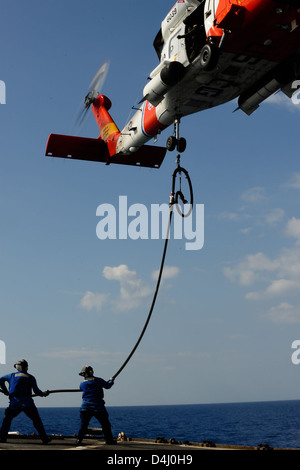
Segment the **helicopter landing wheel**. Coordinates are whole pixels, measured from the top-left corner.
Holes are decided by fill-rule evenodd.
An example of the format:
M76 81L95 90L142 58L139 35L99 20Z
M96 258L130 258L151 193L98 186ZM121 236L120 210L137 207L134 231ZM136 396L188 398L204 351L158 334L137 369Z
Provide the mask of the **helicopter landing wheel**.
M185 138L180 138L178 139L174 136L170 136L167 140L166 147L168 151L174 151L176 147L179 153L183 153L185 151L187 144L187 143Z
M180 138L179 135L179 129L180 119L176 119L174 123L174 133L175 135L169 137L167 140L166 146L167 150L172 151L176 148L179 153L183 153L186 149L187 143L185 138Z
M200 55L200 64L203 70L208 71L214 69L217 64L219 56L219 52L217 47L213 44L206 44L202 49Z
M177 140L177 150L179 153L183 153L185 151L187 143L186 144L186 140L185 138L181 138Z
M171 151L175 150L177 142L177 140L175 136L171 136L167 139L166 148L167 146L167 150Z

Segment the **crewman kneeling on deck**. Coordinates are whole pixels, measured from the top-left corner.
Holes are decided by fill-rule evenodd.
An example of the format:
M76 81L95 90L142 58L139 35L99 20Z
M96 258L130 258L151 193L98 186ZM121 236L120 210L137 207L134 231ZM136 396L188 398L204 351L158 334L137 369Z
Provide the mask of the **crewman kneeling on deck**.
M80 410L81 425L78 434L76 443L79 444L81 443L87 430L90 421L92 417L95 417L99 422L101 424L103 433L106 440L106 444L116 444L111 431L111 425L109 421L108 413L105 407L103 388L110 389L114 383L113 378L106 382L104 379L94 376L94 372L92 366L84 366L79 374L85 378L80 385L80 389L82 390L82 404Z
M23 412L32 420L33 424L44 444L48 444L51 439L47 436L40 416L32 398L32 393L42 397L45 397L49 395L49 391L43 392L38 388L36 380L34 376L28 374L28 362L24 359L17 362L14 366L17 370L17 372L0 377L0 387L4 394L8 396L10 401L9 406L5 411L5 415L0 432L0 442L6 442L11 423L14 418L22 412ZM5 382L9 382L9 389L8 391Z

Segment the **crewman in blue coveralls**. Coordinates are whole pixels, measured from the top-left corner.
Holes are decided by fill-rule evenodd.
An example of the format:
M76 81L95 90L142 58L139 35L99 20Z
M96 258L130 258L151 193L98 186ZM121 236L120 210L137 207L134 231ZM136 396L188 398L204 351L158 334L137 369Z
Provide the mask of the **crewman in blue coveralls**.
M51 439L47 436L40 416L32 398L32 393L42 397L45 397L49 395L49 391L43 392L38 388L36 380L34 376L28 374L28 362L24 359L17 362L14 366L17 370L17 372L0 377L0 387L4 394L8 396L10 401L9 406L5 411L5 415L0 432L0 442L6 442L11 423L14 418L22 412L24 412L32 421L38 433L44 444L48 444ZM9 389L8 391L5 382L9 382Z
M90 421L92 417L95 417L99 422L101 424L103 433L106 440L106 444L116 444L111 431L111 426L108 413L105 407L103 388L110 389L114 383L112 379L105 381L104 379L94 376L94 372L92 366L84 366L79 374L85 378L80 385L80 389L82 390L82 404L80 410L81 425L78 434L76 443L79 444L81 443L87 430Z

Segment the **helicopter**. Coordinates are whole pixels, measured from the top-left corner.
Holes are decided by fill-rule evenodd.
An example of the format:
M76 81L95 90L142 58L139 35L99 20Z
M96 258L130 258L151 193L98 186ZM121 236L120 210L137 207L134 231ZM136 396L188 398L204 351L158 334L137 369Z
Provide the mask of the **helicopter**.
M151 73L135 113L123 129L119 130L109 112L112 104L109 98L99 93L109 70L109 62L104 62L91 83L78 119L82 122L91 107L100 131L98 139L55 134L49 134L46 150L46 156L156 168L160 167L167 152L175 150L182 154L186 147L186 140L180 136L179 129L181 118L237 99L238 105L235 111L240 110L250 116L269 97L280 90L291 99L299 87L300 69L300 0L178 0L163 20L153 43L159 62L157 66ZM174 130L164 146L146 145L152 138L156 141L159 134L173 124Z

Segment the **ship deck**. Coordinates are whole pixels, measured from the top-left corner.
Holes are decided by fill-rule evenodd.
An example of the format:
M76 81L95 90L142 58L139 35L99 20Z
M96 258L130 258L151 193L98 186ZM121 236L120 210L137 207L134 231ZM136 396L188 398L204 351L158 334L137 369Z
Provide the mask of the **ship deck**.
M127 438L124 440L118 440L116 445L107 445L102 437L86 437L81 444L76 444L76 437L70 436L51 436L51 441L47 444L43 444L39 437L35 435L13 435L8 437L7 442L0 444L0 451L83 451L102 451L114 455L126 453L134 454L146 452L154 454L185 455L201 451L238 451L279 450L284 451L289 450L300 450L300 449L294 449L274 448L266 444L259 444L256 446L252 446L225 444L218 444L210 441L198 442L178 442L173 439L169 440L164 440L164 438L149 439L131 438Z

